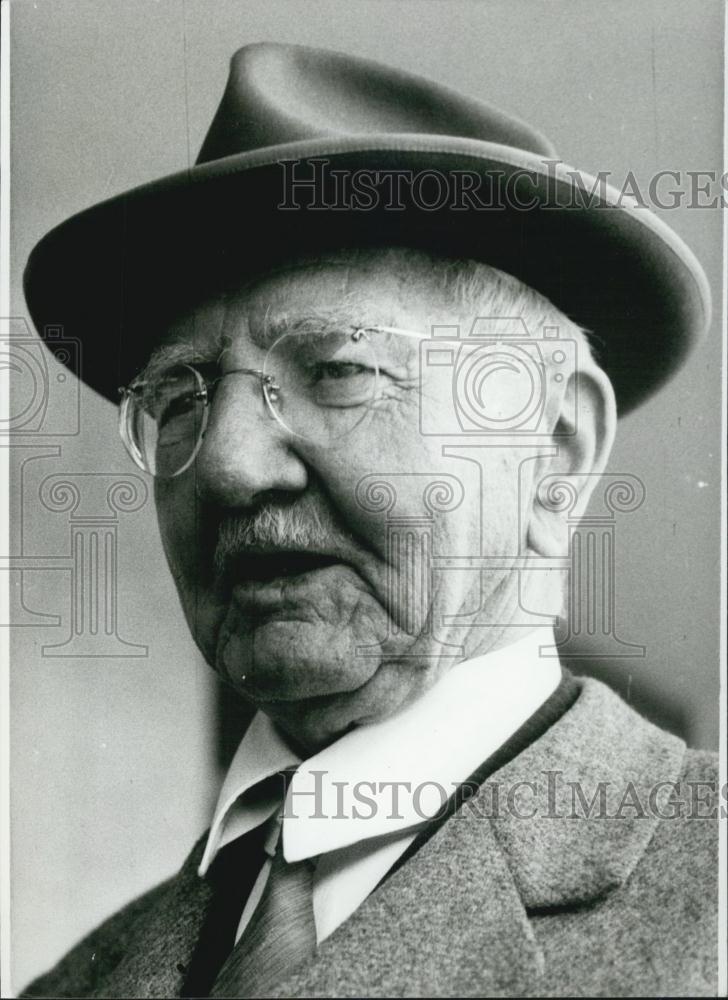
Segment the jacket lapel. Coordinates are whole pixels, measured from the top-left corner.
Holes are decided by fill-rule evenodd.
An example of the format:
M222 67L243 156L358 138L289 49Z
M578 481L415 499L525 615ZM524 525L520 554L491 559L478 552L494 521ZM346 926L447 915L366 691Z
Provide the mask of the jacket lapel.
M669 801L682 764L686 743L643 719L607 686L593 679L584 679L578 699L556 724L487 782L490 800L497 800L500 808L492 826L499 846L507 859L516 886L527 910L578 905L600 897L623 883L631 874L652 837L661 815L669 815Z
M526 913L489 823L473 823L462 810L441 828L413 858L371 895L349 920L321 945L313 962L279 986L279 996L470 996L475 983L481 993L485 982L489 994L508 993L518 994L542 969L542 957L534 939Z

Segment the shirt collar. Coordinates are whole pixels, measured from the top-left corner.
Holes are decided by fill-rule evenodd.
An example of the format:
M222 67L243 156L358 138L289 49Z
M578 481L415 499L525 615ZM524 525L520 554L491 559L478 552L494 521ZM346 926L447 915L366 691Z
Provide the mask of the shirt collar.
M204 875L218 851L271 817L282 806L283 784L275 781L256 787L281 771L299 765L288 790L283 818L283 848L288 861L321 855L378 836L401 833L436 816L447 797L536 711L558 686L561 668L553 647L553 631L541 628L498 650L457 664L415 702L388 718L356 728L304 762L290 749L272 722L261 711L256 714L235 755L221 789L199 872Z
M270 719L259 710L251 722L232 760L219 794L203 856L199 868L199 874L204 875L218 852L229 843L256 828L272 816L281 805L283 794L283 783L270 782L256 794L245 794L277 774L301 763L300 757L290 749Z

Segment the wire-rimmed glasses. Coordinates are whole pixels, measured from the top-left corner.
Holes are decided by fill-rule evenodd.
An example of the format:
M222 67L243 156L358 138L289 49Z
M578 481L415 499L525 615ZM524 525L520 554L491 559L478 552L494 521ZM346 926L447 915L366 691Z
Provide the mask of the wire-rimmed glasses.
M200 450L208 423L211 404L222 379L245 377L257 380L266 409L288 433L326 448L350 434L366 417L379 394L380 366L376 342L384 336L424 339L423 333L391 327L373 326L333 332L284 334L268 349L261 369L237 368L220 374L214 366L178 363L150 376L145 376L120 389L119 431L128 452L138 466L158 478L174 478L190 468Z

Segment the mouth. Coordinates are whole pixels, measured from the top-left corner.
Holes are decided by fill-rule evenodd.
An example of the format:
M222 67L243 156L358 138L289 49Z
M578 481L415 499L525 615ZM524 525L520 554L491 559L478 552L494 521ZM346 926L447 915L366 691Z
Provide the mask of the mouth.
M327 568L341 563L341 559L325 554L308 551L285 550L274 552L249 551L237 559L229 576L237 583L267 583L281 578L288 579L318 570Z

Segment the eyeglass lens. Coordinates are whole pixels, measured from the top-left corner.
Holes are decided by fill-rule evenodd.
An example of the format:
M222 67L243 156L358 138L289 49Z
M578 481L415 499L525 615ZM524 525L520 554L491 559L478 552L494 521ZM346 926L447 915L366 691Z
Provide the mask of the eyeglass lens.
M348 435L364 420L377 393L378 373L376 353L368 334L334 333L287 334L278 339L267 352L259 381L271 414L291 434L325 447ZM134 460L153 475L170 479L190 466L201 446L217 382L222 378L255 374L247 370L225 373L207 383L193 366L177 365L141 383L124 400L121 416L122 436Z

